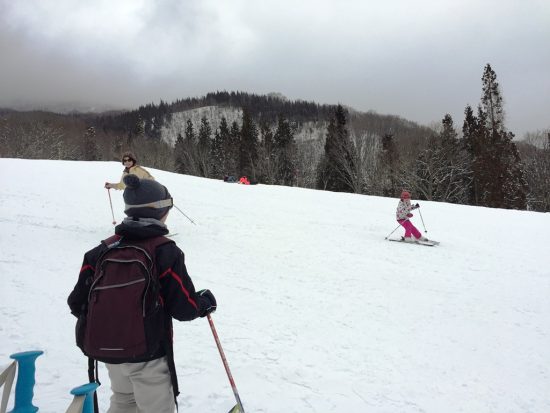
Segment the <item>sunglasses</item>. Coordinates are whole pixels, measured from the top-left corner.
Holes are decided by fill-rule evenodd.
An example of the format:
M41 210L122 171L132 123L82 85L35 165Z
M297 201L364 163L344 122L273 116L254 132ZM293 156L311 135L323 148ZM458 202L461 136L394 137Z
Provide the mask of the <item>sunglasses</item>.
M131 161L133 162L133 159L129 158L123 158L122 161L123 163Z

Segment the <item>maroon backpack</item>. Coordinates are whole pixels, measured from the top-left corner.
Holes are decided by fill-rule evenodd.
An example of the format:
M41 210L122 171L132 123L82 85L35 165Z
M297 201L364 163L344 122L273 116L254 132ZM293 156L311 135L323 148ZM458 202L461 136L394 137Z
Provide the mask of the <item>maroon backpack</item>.
M90 286L86 316L81 318L77 326L77 344L86 355L96 360L111 363L142 361L158 353L166 336L166 322L160 294L160 286L155 261L155 250L159 246L173 241L161 236L142 240L125 240L115 236L103 241L108 247L98 259Z

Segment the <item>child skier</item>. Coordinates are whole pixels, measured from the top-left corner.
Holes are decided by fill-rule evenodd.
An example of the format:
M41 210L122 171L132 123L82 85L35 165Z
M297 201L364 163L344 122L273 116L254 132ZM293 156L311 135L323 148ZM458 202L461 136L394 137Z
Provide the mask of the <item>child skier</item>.
M424 237L412 223L409 219L413 217L412 210L419 208L419 204L411 205L411 194L407 191L403 190L401 194L400 200L397 207L396 214L396 218L398 223L405 228L405 234L403 238L404 242L415 242L416 240L425 241L430 241L425 237Z
M173 337L172 320L189 321L199 317L203 317L216 310L217 304L214 295L208 290L196 291L185 265L183 253L173 241L163 236L169 234L165 221L174 202L166 187L153 180L140 178L130 173L123 178L125 186L123 196L127 218L114 229L116 234L85 254L83 263L78 280L68 299L70 310L79 320L77 324L77 344L89 358L105 362L111 381L112 395L109 413L149 412L162 413L174 413L178 389L173 350ZM188 345L201 346L197 340L190 340ZM93 376L93 364L89 374Z

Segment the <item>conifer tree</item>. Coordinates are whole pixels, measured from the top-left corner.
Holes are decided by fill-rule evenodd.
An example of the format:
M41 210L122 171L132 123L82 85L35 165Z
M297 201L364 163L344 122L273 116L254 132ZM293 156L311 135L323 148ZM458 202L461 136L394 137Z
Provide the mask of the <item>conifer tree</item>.
M239 170L240 150L241 140L241 130L237 122L233 120L231 127L229 131L229 136L227 148L227 157L228 163L227 168L231 175L239 175L240 171Z
M399 161L399 154L396 147L393 134L391 133L386 133L382 138L382 149L380 153L379 170L379 184L382 190L382 196L391 197L397 196L401 188L398 188L397 181L397 169Z
M459 203L467 202L467 192L469 181L469 170L467 166L465 151L460 146L451 116L447 114L442 121L442 131L428 139L426 149L422 150L415 162L413 173L404 174L404 181L407 187L413 189L421 199Z
M194 128L192 121L188 118L186 125L185 132L185 136L183 140L183 151L185 163L184 169L184 173L196 176L200 175L199 165L197 151L197 140Z
M210 167L211 163L210 159L211 151L211 136L212 130L207 118L204 115L201 119L201 123L198 134L197 157L200 175L204 177L210 177Z
M178 173L183 174L187 173L186 166L186 151L185 147L186 147L183 136L179 133L178 133L174 148L175 164L175 171Z
M488 200L489 206L517 209L526 209L528 187L524 175L523 166L516 146L513 140L514 134L506 131L504 123L504 116L503 101L496 74L487 63L482 79L483 92L481 101L482 107L486 115L485 125L490 137L491 152L490 156L493 172Z
M211 147L210 160L210 169L212 177L221 177L225 174L224 161L223 144L219 130L215 130L214 136Z
M526 178L529 186L528 209L543 212L550 212L550 192L549 188L550 176L550 132L547 130L528 133L523 146L522 156L525 160Z
M192 121L189 118L186 123L185 136L185 140L189 143L195 144L196 138L194 128Z
M274 146L274 135L268 122L264 121L260 125L260 143L258 148L257 179L261 182L267 184L277 184L277 165L276 152Z
M258 155L258 129L248 110L244 109L243 108L242 125L240 132L239 157L239 174L255 178L255 167Z
M442 172L439 183L438 200L442 201L462 204L467 203L469 194L468 190L471 182L471 172L469 168L469 157L458 138L451 115L446 114L442 121L442 130L440 134L440 141L442 164Z
M279 116L277 129L273 137L273 143L277 168L277 182L283 185L290 186L294 185L296 177L296 148L294 136L292 129L288 120L281 116Z
M208 149L211 143L211 139L212 129L206 116L201 117L201 123L198 134L198 144L201 149Z
M120 155L123 151L124 141L124 137L119 135L118 134L113 141L112 147L113 159L120 159Z
M482 78L482 92L481 103L478 107L478 115L474 117L470 107L466 107L466 116L463 129L465 146L470 156L472 179L470 193L472 204L500 208L526 209L527 199L528 186L524 177L523 166L516 146L513 140L514 134L506 131L504 124L504 116L503 101L496 75L489 64L486 64Z
M129 133L127 139L127 144L131 151L132 150L134 149L134 143L135 139L140 139L144 137L145 135L145 123L141 116L142 115L138 115L138 118L133 128Z
M318 182L318 188L323 189L340 192L355 192L352 184L353 178L350 171L355 170L353 163L353 150L349 136L349 132L346 126L347 118L346 112L342 106L338 105L335 111L334 116L328 123L324 154L319 165Z
M481 156L481 151L483 147L480 137L478 120L475 116L472 107L467 105L465 109L465 118L462 129L463 133L463 146L468 156L467 160L468 164L467 166L470 172L472 178L468 190L468 203L471 205L480 205L480 194L482 193L481 182L481 175L483 166Z
M497 134L502 131L504 131L504 116L503 101L496 74L488 63L484 68L484 72L482 78L482 93L481 104L483 109L486 114L486 127L490 130L492 134Z
M84 160L91 161L95 161L99 159L98 153L98 149L96 141L96 132L94 127L90 125L87 129L84 135L84 141L83 150Z
M200 137L202 135L203 144L198 144L204 148L209 146L209 176L217 178L223 177L225 175L230 175L234 173L230 165L231 163L231 142L230 131L225 117L222 117L220 123L219 129L214 132L214 138L206 145L204 141L204 136L208 134L207 130L210 128L208 122L203 121L201 126L202 132L198 132ZM199 143L202 140L199 136Z
M218 145L215 151L216 162L218 162L217 170L220 175L229 175L235 173L230 169L231 145L230 131L225 117L222 117L220 123L216 145Z

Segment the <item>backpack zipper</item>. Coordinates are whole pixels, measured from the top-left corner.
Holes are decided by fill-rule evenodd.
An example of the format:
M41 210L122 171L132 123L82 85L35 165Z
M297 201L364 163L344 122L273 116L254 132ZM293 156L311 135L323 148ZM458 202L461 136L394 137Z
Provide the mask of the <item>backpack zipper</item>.
M98 260L98 262L101 262L101 267L106 261L117 262L137 262L144 267L147 273L148 277L147 284L144 295L143 299L142 310L142 316L145 317L145 306L147 294L149 290L151 282L153 264L154 264L152 259L148 252L145 249L135 245L119 245L121 240L113 244L105 251L101 255ZM124 260L106 259L102 261L104 255L109 251L113 249L122 249L124 248L133 248L138 250L144 253L150 264L150 268L147 268L141 261L137 260ZM91 293L93 292L95 284L102 278L103 274L103 268L101 268L100 274L96 280L92 284L89 291L88 296L88 302L90 301Z
M112 262L127 263L135 262L141 265L149 275L150 271L146 268L144 264L138 260L125 260L109 259L105 259L101 264L100 274L92 284L89 291L88 296L88 302L90 302L91 296L94 291L98 290L102 290L110 288L115 288L111 286L101 287L96 287L97 283L100 281L104 274L104 264L108 262ZM114 286L120 286L129 285L135 283L136 281L132 281L125 284L119 284ZM137 281L138 282L142 282L145 280L143 279ZM143 307L143 314L144 312L144 305ZM147 289L149 288L147 285Z

